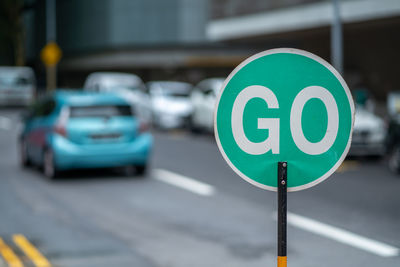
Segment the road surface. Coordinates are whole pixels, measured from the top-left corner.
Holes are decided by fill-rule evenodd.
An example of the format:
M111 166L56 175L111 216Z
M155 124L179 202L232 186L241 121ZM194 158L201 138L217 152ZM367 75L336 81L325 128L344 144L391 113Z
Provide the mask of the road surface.
M161 266L165 267L244 266L249 267L276 266L276 194L256 188L239 178L222 159L212 136L202 135L192 135L184 132L154 133L155 143L150 172L145 176L127 177L115 170L79 171L65 173L57 181L47 181L38 169L23 169L19 167L16 145L18 128L18 112L14 110L0 110L0 266L37 266L84 267L135 266L140 267ZM300 267L353 267L357 266L370 267L400 266L400 178L389 171L384 160L353 159L346 161L332 177L313 188L288 194L288 265Z

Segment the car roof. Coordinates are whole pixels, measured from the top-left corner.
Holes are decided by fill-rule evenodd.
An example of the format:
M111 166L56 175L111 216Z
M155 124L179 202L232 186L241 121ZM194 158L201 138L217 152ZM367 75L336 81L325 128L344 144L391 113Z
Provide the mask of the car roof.
M202 80L198 83L197 83L196 87L200 87L205 85L206 84L209 86L211 87L206 89L210 89L212 88L216 93L221 89L222 85L225 80L225 78L221 77L212 77L214 78L209 78Z
M114 93L106 92L99 92L77 91L57 90L53 95L57 102L61 103L62 105L79 106L104 105L131 105L124 98Z
M33 71L32 68L28 67L24 67L6 66L0 66L0 74L11 75L35 76Z
M181 81L177 81L163 80L157 80L153 81L150 81L145 84L184 84L191 85L190 83Z
M180 81L163 81L159 80L161 81L151 81L146 83L146 86L149 87L157 87L161 88L168 89L178 88L185 91L189 91L192 89L193 85L189 83Z
M137 80L142 81L140 77L137 75L132 73L114 72L94 72L89 75L91 78L94 77L97 79L107 79L114 78L112 79L118 78L127 79L133 79Z

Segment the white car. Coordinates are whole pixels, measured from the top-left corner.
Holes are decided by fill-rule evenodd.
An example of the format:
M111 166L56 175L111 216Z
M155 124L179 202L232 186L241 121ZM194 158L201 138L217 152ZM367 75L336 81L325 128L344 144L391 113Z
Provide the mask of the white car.
M19 105L28 106L33 100L35 96L36 90L36 82L34 73L32 69L28 67L0 67L0 106Z
M216 98L222 87L225 78L210 78L201 81L197 84L192 92L190 97L192 102L193 108L193 112L190 121L190 126L193 131L203 131L212 132L213 130L214 110L216 102Z
M192 112L192 104L189 97L193 85L184 82L168 81L154 81L147 83L151 103L153 118L153 124L162 129L169 129L183 127L187 126L188 119Z
M114 92L119 94L123 97L134 106L136 107L139 114L143 120L149 123L151 122L151 110L149 97L146 93L146 88L141 78L135 74L115 72L94 72L89 75L86 80L84 84L84 90L102 92Z
M355 110L355 119L352 140L351 147L349 153L350 156L383 156L386 151L385 144L387 131L386 126L384 122L381 118L369 111L364 108L357 106Z

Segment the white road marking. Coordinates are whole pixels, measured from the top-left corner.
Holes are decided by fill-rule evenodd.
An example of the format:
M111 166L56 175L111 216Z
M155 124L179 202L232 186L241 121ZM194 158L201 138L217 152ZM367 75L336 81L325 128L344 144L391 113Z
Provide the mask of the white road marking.
M9 130L11 129L12 124L12 120L10 118L6 117L0 116L0 129Z
M323 236L334 240L369 252L383 257L391 257L398 256L400 252L399 248L377 241L352 233L348 231L331 226L308 218L288 212L287 217L287 224L295 227ZM274 217L276 218L276 213Z
M292 213L288 212L287 217L287 223L293 226L336 241L383 257L394 257L400 255L400 249L396 247L371 239L355 234L349 231L345 230ZM215 187L188 177L163 169L153 169L152 174L153 178L163 182L189 191L204 196L210 196L216 193ZM276 212L273 217L276 219Z
M153 169L152 174L153 178L163 182L189 191L203 196L209 196L213 195L216 191L214 187L210 185L196 180L167 170L161 169Z

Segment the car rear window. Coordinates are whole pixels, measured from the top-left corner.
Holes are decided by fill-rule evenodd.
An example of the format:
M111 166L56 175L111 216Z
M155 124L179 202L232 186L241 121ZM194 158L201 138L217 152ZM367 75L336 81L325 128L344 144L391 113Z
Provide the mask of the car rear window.
M14 76L0 76L0 85L9 86L23 86L32 84L32 81L27 78L28 77Z
M70 107L70 118L93 117L104 117L125 116L131 116L133 115L132 108L128 105L98 105L96 106L74 106Z
M169 95L173 97L188 97L190 93L190 91L172 91L166 94Z

